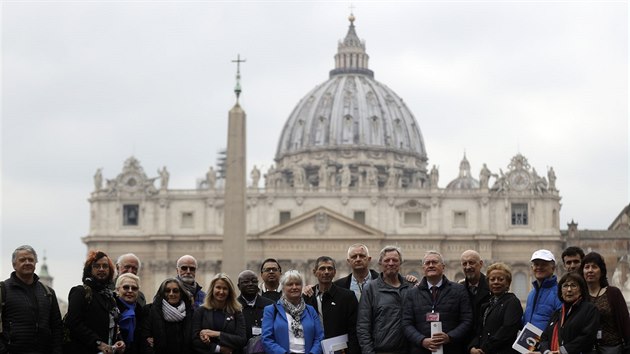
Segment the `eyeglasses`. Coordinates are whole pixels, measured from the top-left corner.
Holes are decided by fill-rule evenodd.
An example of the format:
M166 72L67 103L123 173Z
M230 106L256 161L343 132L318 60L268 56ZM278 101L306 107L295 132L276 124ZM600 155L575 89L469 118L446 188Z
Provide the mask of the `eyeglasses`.
M104 269L109 269L109 265L107 264L98 264L94 263L91 265L92 269L97 270L101 269L106 270Z
M565 283L562 285L562 289L570 289L568 288L578 289L579 287L579 285L575 283Z
M138 291L139 287L138 286L128 285L123 285L122 288L125 291Z
M180 289L178 288L174 288L172 289L165 289L164 292L166 294L171 294L169 293L178 294L180 293Z
M436 260L427 260L426 262L425 260L423 264L426 266L435 265L441 264L441 262Z
M187 271L194 272L196 271L196 267L192 266L180 266L179 268L183 271Z
M269 268L265 268L264 267L263 272L268 273L272 273L279 272L279 268L271 267Z

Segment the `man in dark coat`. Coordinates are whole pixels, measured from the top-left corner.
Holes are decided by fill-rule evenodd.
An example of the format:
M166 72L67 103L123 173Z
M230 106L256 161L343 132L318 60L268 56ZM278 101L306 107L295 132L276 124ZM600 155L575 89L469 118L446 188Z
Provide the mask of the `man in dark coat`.
M255 273L249 269L239 273L237 285L240 291L240 296L236 299L242 304L242 311L245 318L246 332L248 340L254 336L260 336L262 333L262 320L265 306L274 304L272 300L259 295L258 279Z
M347 253L347 260L346 260L352 271L348 276L339 279L334 282L335 285L353 291L358 301L360 300L363 287L372 280L379 278L379 273L376 271L369 268L371 257L366 245L357 243L350 246Z
M460 283L466 287L472 306L473 320L471 329L469 339L473 338L475 334L475 330L481 323L481 307L490 300L491 295L486 276L481 271L483 264L480 254L476 251L472 250L465 250L461 256L461 263L465 278Z
M63 327L57 299L54 291L40 282L38 276L34 273L37 261L37 254L31 246L25 245L17 248L12 255L12 262L14 270L9 278L4 281L2 295L2 307L0 311L2 318L2 324L0 340L0 353L21 354L19 353L40 354L49 353L62 354Z
M403 311L402 326L406 337L410 344L410 353L418 353L429 354L441 348L444 354L459 354L465 352L469 333L472 323L472 312L469 297L463 285L448 280L443 274L445 266L443 259L440 253L436 251L428 251L425 255L423 261L424 277L419 286L408 291L405 297Z
M324 329L324 338L327 339L346 334L348 335L348 353L353 354L360 354L360 349L358 343L356 332L356 327L358 303L356 299L355 294L351 291L337 286L332 282L336 273L336 267L335 262L331 257L325 256L321 256L316 260L313 272L318 280L318 284L314 287L312 296L304 296L306 303L312 306L317 310Z

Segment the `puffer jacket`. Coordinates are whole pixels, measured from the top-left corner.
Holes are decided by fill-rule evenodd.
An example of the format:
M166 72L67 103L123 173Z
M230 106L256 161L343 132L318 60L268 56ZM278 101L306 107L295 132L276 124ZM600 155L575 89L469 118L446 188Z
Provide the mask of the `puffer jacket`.
M411 289L410 284L403 279L402 276L398 275L401 286L397 288L391 286L384 282L382 272L379 277L367 284L363 290L359 306L357 322L357 334L362 353L365 354L373 354L376 352L398 352L402 353L407 351L407 342L402 330L402 323L403 301L406 292Z
M532 281L533 287L528 296L522 323L524 325L529 322L538 328L544 331L552 314L561 307L562 303L558 298L558 285L556 276L552 274L552 276L544 280L540 286L536 280Z
M61 354L62 350L63 329L61 317L56 296L52 289L48 290L38 280L38 276L34 275L34 282L31 286L24 283L13 273L5 282L4 306L2 310L3 329L0 341L0 353L16 353L43 352L57 354Z
M403 314L403 327L404 333L411 346L410 353L431 353L420 344L427 337L431 337L431 322L426 321L426 314L433 311L439 314L439 320L442 324L442 331L450 337L450 342L442 347L445 354L463 353L467 343L473 320L472 307L468 293L464 285L449 281L444 275L436 299L435 306L426 278L423 278L419 286L408 291L405 298Z

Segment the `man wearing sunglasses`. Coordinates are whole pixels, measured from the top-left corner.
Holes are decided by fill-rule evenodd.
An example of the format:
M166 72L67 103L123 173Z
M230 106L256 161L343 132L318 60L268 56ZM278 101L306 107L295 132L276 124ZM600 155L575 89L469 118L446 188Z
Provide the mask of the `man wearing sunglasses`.
M193 308L197 308L203 304L206 294L202 289L202 286L195 281L195 277L197 268L197 261L192 255L184 255L177 260L177 278L182 282L184 287L188 292L193 301Z

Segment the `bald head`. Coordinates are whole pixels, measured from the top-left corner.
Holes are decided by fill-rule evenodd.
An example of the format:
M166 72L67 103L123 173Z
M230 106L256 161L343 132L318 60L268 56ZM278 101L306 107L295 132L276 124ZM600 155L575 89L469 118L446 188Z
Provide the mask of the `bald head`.
M237 285L241 293L241 295L250 301L254 299L258 293L259 289L258 288L258 278L255 272L249 270L245 270L240 273L238 277L238 281Z
M473 250L467 250L462 253L461 257L461 261L462 269L469 284L475 285L479 282L481 275L481 269L483 265L483 261L480 255L477 251Z

